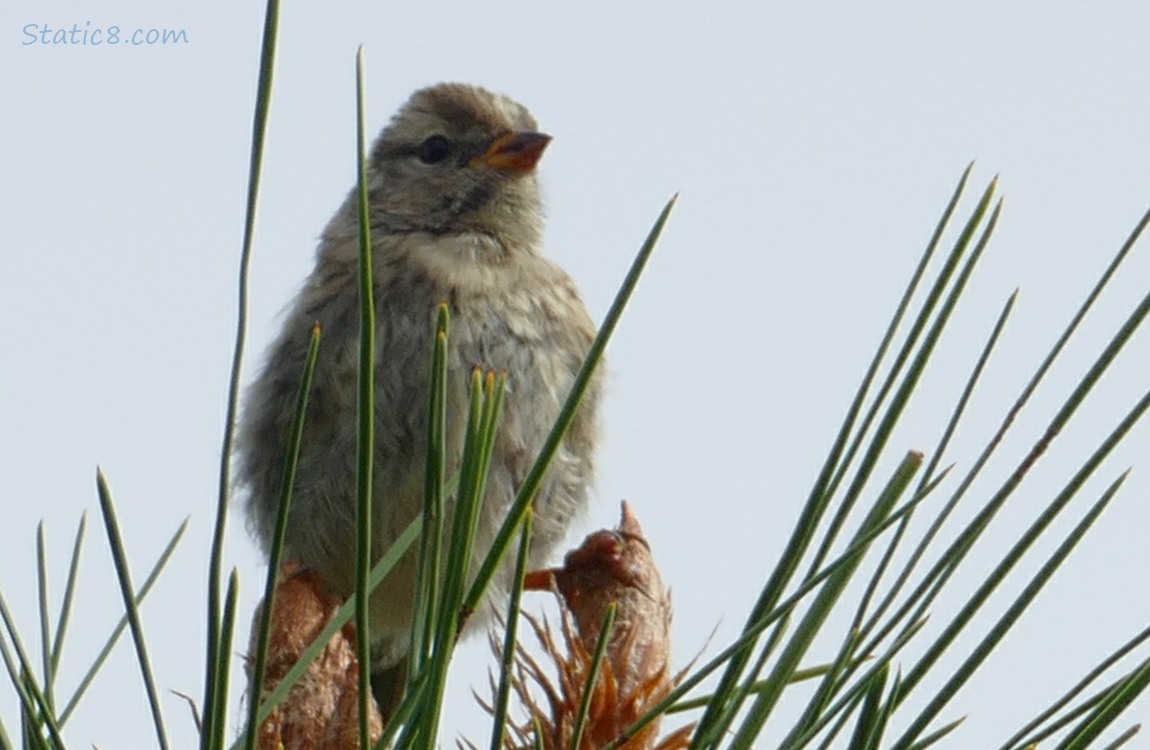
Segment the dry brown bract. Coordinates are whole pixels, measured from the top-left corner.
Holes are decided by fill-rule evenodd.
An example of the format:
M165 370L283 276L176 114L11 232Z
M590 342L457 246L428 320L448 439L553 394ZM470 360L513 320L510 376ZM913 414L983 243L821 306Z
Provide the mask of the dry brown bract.
M562 643L558 643L549 625L526 615L548 659L555 663L556 679L520 645L516 655L515 691L530 717L510 731L505 742L509 748L532 747L536 720L543 729L543 746L549 750L571 747L578 712L607 608L617 602L616 618L598 680L594 684L588 717L581 739L580 750L594 750L622 737L623 733L675 687L682 675L671 674L669 655L672 612L669 593L663 584L642 531L627 502L623 503L620 527L594 532L565 557L564 567L528 574L527 588L557 591L562 612ZM675 750L687 746L692 726L683 727L658 740L659 723L656 719L621 745L626 750ZM547 710L539 705L537 691L546 696Z
M358 665L356 661L354 628L349 624L335 635L282 703L278 705L259 729L258 746L261 750L351 750L358 747ZM316 573L289 564L284 566L277 589L270 636L267 666L261 696L265 695L277 685L322 631L341 604L341 600L326 593ZM382 719L372 701L371 736L374 743L382 733ZM260 613L258 609L253 620L251 652L255 652ZM249 659L249 684L252 664Z

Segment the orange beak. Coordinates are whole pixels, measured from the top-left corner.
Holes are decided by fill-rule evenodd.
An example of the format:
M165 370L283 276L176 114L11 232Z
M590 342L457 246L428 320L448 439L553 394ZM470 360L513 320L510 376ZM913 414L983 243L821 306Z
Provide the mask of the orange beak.
M494 140L485 153L471 160L470 165L474 167L479 166L514 174L524 174L533 170L550 140L551 136L536 132L525 131L508 133Z

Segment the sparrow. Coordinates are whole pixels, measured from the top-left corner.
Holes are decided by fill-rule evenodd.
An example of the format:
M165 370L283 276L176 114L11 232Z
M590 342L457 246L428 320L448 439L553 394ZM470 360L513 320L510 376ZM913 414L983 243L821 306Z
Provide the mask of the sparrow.
M550 140L523 104L473 85L444 82L415 92L372 144L366 166L374 280L376 328L373 519L373 553L378 559L423 508L430 375L437 308L446 301L452 314L447 356L447 477L455 473L461 457L473 368L507 373L507 390L469 573L475 575L564 402L596 332L571 277L543 254L542 205L535 167ZM286 312L284 327L270 347L261 371L247 389L237 431L236 478L250 527L266 555L272 540L295 405L314 324L323 330L306 414L283 556L316 573L329 592L345 598L354 592L359 348L359 242L357 190L353 189L321 234L314 268ZM594 466L602 382L595 377L537 495L530 568L542 568L588 499ZM373 594L369 607L374 692L385 715L402 699L415 596L417 554L411 549ZM494 603L507 594L515 556L509 555L492 586ZM465 628L469 633L481 628L492 607L481 607Z

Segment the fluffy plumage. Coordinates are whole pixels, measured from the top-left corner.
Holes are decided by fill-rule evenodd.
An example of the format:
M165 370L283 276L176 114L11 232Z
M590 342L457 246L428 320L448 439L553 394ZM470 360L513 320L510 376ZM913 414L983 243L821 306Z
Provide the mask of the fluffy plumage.
M377 381L375 434L374 545L378 556L422 508L427 398L435 309L445 299L453 312L449 349L448 416L449 476L461 453L471 369L476 365L508 372L509 386L472 565L481 560L557 415L593 337L594 328L569 276L542 254L541 204L534 166L549 138L535 132L536 122L521 104L477 87L443 83L415 93L384 130L371 150L368 171L377 314ZM266 551L273 531L289 430L312 327L317 321L324 331L310 400L286 540L286 557L315 570L332 592L345 597L354 590L358 334L358 234L354 189L323 232L314 268L292 305L261 373L248 390L238 436L238 480L254 534ZM597 382L590 390L537 500L532 566L544 565L576 512L585 505L592 473L600 386ZM374 668L398 665L408 652L416 561L411 553L373 596L371 607ZM509 560L501 578L506 581L513 561Z

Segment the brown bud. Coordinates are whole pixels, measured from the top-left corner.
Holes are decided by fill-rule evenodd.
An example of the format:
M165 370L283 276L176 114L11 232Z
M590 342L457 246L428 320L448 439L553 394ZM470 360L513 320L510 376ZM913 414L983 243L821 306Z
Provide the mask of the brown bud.
M571 747L576 717L607 608L614 602L618 608L598 680L593 687L590 712L581 741L581 750L593 750L620 738L625 731L673 689L682 675L671 674L669 654L672 612L669 592L662 582L648 544L629 505L623 501L620 526L591 533L580 546L567 554L563 567L528 574L527 588L556 590L563 614L565 650L559 647L549 627L528 616L537 638L558 669L557 685L551 683L537 661L520 646L517 658L519 673L515 686L518 696L544 729L544 746L550 750ZM620 746L629 750L671 750L687 746L692 726L683 727L658 740L659 721L654 721ZM529 744L533 731L529 720L508 737L508 748ZM532 696L529 681L546 695L550 711L543 711Z
M289 748L296 750L346 750L358 747L358 681L359 667L355 654L355 632L350 623L335 635L282 702L274 710L258 730L258 747L262 750ZM262 696L273 690L327 625L342 602L327 592L314 572L289 563L283 567L275 598ZM371 702L370 732L373 742L382 735L382 720L375 703ZM251 651L254 655L262 605L253 619ZM252 663L249 659L249 683Z

